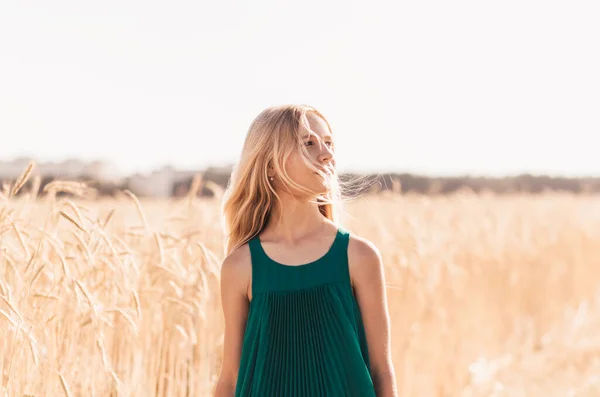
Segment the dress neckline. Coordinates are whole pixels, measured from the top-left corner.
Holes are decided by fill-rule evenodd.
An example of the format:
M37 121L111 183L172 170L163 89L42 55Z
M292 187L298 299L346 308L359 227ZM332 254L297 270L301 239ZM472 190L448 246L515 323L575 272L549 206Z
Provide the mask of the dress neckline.
M296 265L283 264L271 258L266 252L263 247L260 239L257 234L256 238L257 245L260 250L262 255L270 262L281 267L286 268L299 268L308 267L314 265L323 261L329 256L340 239L341 235L341 231L339 227L336 230L336 234L333 241L326 252L322 256L317 259L307 263Z

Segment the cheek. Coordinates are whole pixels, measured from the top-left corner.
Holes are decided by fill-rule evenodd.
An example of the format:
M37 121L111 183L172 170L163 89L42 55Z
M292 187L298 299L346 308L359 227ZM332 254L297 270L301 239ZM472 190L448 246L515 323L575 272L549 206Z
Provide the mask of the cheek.
M312 171L306 165L302 159L298 156L293 156L288 159L286 164L286 168L289 176L296 182L305 182L311 179Z

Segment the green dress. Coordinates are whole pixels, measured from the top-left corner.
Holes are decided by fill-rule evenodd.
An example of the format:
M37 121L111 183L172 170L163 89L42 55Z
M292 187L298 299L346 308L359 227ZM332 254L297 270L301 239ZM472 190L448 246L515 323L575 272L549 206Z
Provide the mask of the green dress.
M267 256L257 235L249 241L252 265L252 295L244 337L235 397L276 397L376 397L371 376L366 338L360 311L351 287L347 251L350 232L339 227L335 239L326 254L317 260L303 265L293 266L278 263Z

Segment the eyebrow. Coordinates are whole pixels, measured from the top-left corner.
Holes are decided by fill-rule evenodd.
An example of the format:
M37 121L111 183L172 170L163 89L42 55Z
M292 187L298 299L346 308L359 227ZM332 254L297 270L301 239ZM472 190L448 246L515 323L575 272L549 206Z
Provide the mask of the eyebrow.
M331 139L333 138L332 135L329 134L325 136L324 135L323 139L329 139L327 138ZM314 134L308 134L304 135L301 139L305 139L310 137ZM314 135L316 135L315 133Z

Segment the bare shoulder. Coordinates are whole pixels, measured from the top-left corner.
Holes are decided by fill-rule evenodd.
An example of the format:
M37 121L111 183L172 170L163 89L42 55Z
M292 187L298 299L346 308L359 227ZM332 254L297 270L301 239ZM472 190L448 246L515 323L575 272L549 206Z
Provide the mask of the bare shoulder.
M251 281L252 270L250 250L247 242L233 251L223 259L221 266L221 279L222 283L226 283L228 287L240 288L247 292Z
M353 286L358 279L374 273L378 273L382 265L382 261L381 252L373 242L361 236L359 236L353 233L350 233L348 245L348 256L349 268Z

